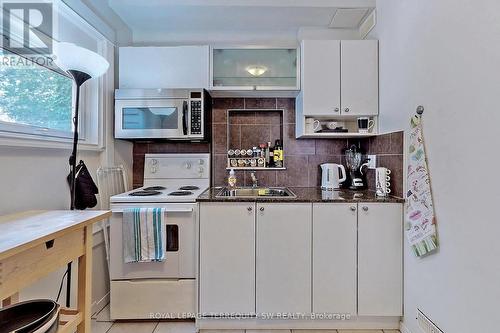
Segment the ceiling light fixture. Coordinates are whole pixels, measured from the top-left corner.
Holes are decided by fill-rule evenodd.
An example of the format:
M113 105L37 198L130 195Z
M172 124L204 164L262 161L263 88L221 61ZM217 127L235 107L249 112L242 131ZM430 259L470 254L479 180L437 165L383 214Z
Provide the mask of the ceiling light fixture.
M255 76L261 76L265 73L267 72L268 68L264 66L261 66L258 65L254 66L250 66L246 67L246 70L250 75Z

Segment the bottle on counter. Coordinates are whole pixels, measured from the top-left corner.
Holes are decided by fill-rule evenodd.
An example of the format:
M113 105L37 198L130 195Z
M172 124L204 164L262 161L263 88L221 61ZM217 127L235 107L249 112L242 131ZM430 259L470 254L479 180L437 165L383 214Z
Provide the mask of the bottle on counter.
M274 148L273 155L274 163L275 167L279 167L277 168L283 167L283 149L281 143L281 142L278 138L275 142L275 146Z
M234 189L236 186L237 180L234 169L231 169L229 174L228 181L228 185L230 189Z

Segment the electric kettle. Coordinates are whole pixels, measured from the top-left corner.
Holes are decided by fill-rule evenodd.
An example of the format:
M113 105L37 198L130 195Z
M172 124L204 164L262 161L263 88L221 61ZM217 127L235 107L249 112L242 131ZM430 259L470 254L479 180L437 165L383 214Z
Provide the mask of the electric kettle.
M332 190L340 188L340 183L347 179L345 169L343 165L330 163L320 164L322 171L322 179L321 186L322 190Z

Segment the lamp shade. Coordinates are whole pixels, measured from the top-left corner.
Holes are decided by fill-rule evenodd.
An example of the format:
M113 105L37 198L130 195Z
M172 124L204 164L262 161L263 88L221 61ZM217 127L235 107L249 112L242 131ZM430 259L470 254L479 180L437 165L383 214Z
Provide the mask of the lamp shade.
M55 56L54 61L58 67L65 71L77 71L85 73L94 78L100 77L102 75L109 69L109 63L105 58L98 54L85 48L80 47L74 44L65 42L61 42L59 43L55 43L54 48L54 54Z

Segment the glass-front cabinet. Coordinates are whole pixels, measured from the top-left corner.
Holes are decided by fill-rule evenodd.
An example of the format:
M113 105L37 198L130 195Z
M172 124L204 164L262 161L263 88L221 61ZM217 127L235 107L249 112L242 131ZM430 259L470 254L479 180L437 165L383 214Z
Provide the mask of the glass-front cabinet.
M211 90L276 90L293 91L300 90L299 66L300 62L298 48L217 48L213 47L211 51Z

